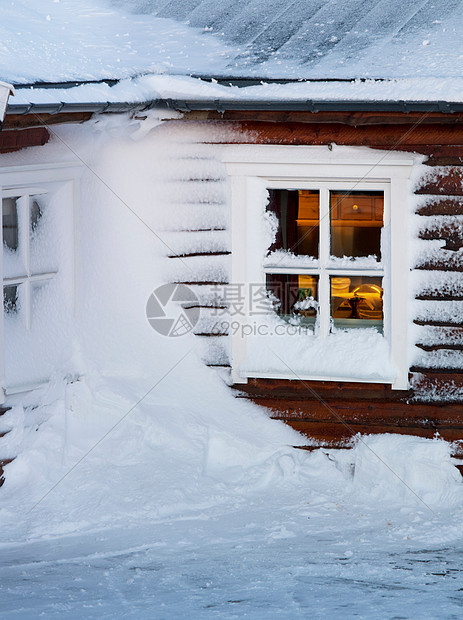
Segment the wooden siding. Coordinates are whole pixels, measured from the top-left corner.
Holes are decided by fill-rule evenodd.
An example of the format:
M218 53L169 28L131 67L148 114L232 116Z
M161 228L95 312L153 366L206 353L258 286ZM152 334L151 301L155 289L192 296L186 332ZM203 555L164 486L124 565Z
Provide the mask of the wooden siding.
M32 128L19 130L3 130L0 134L0 153L7 153L17 151L23 148L34 146L41 146L47 143L50 139L50 135L47 129L43 127Z
M49 140L51 132L49 125L68 123L79 123L84 122L90 119L92 115L87 113L43 114L34 114L24 115L7 115L4 120L2 131L0 133L0 153L5 153L14 152L28 147L45 145Z
M234 141L246 143L320 145L337 144L414 152L424 155L427 166L415 189L416 200L415 221L416 239L423 245L411 266L417 305L417 314L409 317L410 325L415 324L416 340L416 357L410 370L410 391L394 391L388 386L375 384L253 379L246 385L234 385L238 397L248 398L268 409L272 417L282 420L323 445L347 446L356 433L403 433L429 437L438 435L451 441L463 439L463 323L457 302L463 304L463 115L432 114L358 113L261 112L226 111L222 114L212 112L186 114L186 120L208 120L234 128Z
M169 121L199 131L213 143L233 141L240 143L326 145L332 143L417 152L424 155L427 166L415 189L415 225L417 243L423 244L411 267L418 312L408 318L416 333L416 357L410 370L410 391L395 392L388 386L373 384L281 381L259 379L251 380L247 386L236 386L238 396L248 398L268 408L273 417L281 419L325 445L346 445L355 433L382 432L410 433L429 437L437 433L448 440L463 439L463 322L455 304L463 304L463 163L463 114L338 113L225 111L186 114L182 121ZM205 144L186 147L182 155L176 149L171 160L182 156L182 180L185 189L176 196L177 203L171 209L172 229L169 235L171 281L188 283L197 293L202 317L195 330L202 359L210 366L225 369L230 365L227 323L229 303L224 295L231 249L228 228L226 177L222 166ZM31 115L23 117L7 117L2 137L14 149L46 142L50 134L44 126L57 122L81 122L90 118L58 115L48 118ZM175 166L166 175L166 183L175 182L178 189L178 173ZM207 132L204 121L220 130ZM190 231L189 242L185 242L185 230Z

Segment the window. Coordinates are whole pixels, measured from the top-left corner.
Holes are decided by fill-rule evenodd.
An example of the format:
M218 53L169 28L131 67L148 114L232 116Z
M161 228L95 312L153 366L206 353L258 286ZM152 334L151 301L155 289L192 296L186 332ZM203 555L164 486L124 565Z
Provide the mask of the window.
M400 153L383 152L364 148L243 145L226 147L223 156L231 180L232 202L232 282L241 284L248 293L245 313L232 317L235 324L232 337L232 378L235 383L245 382L252 377L307 379L390 383L394 389L405 389L408 384L407 308L408 292L407 235L407 186L414 161ZM265 315L258 318L253 310L252 289L261 286L272 301Z
M2 210L2 252L0 256L3 279L3 314L0 318L0 339L2 346L0 354L0 400L7 395L29 390L48 381L51 373L71 354L70 328L74 304L76 267L74 257L76 223L79 201L79 179L83 168L63 162L46 164L13 166L0 168L0 186Z
M27 330L31 325L31 311L35 295L40 288L56 276L57 271L46 269L40 246L43 220L46 216L47 192L44 188L3 189L2 195L3 266L4 273L3 282L3 295L4 313L11 316L20 314Z
M332 183L313 183L311 189L288 190L284 189L269 189L267 211L273 215L277 224L275 240L264 263L267 288L275 302L276 310L281 317L317 329L321 336L337 329L375 328L379 332L383 333L383 277L382 248L386 243L384 227L384 196L387 186L376 185L375 189L361 189L359 182L353 190L346 190L344 185ZM304 258L297 273L294 267L284 268L285 256Z

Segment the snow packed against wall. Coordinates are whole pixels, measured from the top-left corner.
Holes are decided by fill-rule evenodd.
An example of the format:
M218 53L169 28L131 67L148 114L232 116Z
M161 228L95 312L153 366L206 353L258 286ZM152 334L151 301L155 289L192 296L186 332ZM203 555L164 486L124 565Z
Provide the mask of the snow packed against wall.
M2 167L70 162L81 167L80 196L75 205L75 315L68 304L65 330L58 323L49 346L61 354L55 358L51 383L25 396L9 397L13 408L2 417L0 431L12 430L0 439L0 458L17 458L7 466L0 521L9 538L40 537L113 525L135 524L146 519L181 516L244 502L259 494L289 487L299 493L301 484L310 486L311 475L339 477L339 487L355 494L367 487L381 497L383 480L368 463L364 469L366 444L361 442L347 457L334 454L322 458L291 448L308 441L246 401L235 399L213 369L205 367L199 356L219 364L229 353L218 345L211 351L199 337L167 338L156 333L145 320L146 301L155 287L176 278L191 281L203 305L212 306L213 296L198 283L212 277L224 282L230 276L227 260L183 259L178 255L230 248L227 180L220 159L220 146L205 145L202 127L179 124L174 113L166 123L154 112L144 120L123 115L102 117L83 126L60 126L49 145L2 157ZM396 467L405 441L407 462L400 465L412 485L432 504L444 501L450 506L459 501L459 486L447 444L437 441L383 438L374 445ZM37 342L32 350L20 342L16 351L17 360L42 359L44 342ZM57 248L67 241L69 221L64 217L55 219ZM413 465L413 452L424 452L433 474L423 479L419 458ZM216 320L211 306L201 317L196 331ZM405 501L394 486L394 501L416 502L412 493ZM210 137L234 140L233 132Z
M275 456L293 453L290 446L305 443L304 439L248 402L236 401L220 378L200 361L195 335L172 339L155 333L146 319L145 308L150 292L169 278L170 255L187 248L184 230L211 225L225 229L228 218L223 189L198 182L196 191L188 187L192 176L200 179L216 177L224 183L223 171L217 159L201 141L201 131L186 132L172 121L162 125L155 114L142 123L126 116L103 118L84 126L62 126L48 146L2 157L2 167L71 162L81 167L80 197L74 206L75 232L75 275L75 310L73 319L71 299L67 299L66 328L59 321L49 333L49 342L31 339L17 342L12 358L24 373L31 371L35 360L44 361L48 348L60 352L53 362L51 383L24 396L10 396L11 410L2 417L0 431L13 430L0 439L0 458L17 458L5 468L7 475L2 490L3 507L0 517L14 538L16 526L32 535L91 527L106 521L123 522L130 513L157 515L180 512L222 501L216 484L227 479L235 490L266 471ZM68 470L115 426L107 437L61 485L57 495L42 503L28 519L18 522L18 512L38 501ZM190 236L197 249L224 245L226 230ZM54 220L57 247L66 242L69 222L64 203ZM41 307L41 315L54 314L55 294L51 291ZM38 513L48 516L43 520L37 518ZM194 265L191 280L198 273Z

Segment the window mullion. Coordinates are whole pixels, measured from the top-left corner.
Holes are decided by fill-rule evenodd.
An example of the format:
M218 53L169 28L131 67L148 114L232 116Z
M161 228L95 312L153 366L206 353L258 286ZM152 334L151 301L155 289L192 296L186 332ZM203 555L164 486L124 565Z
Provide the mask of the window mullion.
M319 295L319 314L320 336L323 338L328 335L330 327L330 302L329 275L326 269L329 260L330 250L330 225L329 202L329 190L326 186L320 188L320 251L320 272Z
M24 289L24 295L25 317L25 325L27 330L30 330L31 326L31 283L29 278L23 283Z
M30 239L29 235L30 225L30 207L29 209L30 199L29 194L23 194L18 201L18 205L21 212L21 216L18 223L19 225L19 234L25 270L27 277L22 286L24 287L23 295L25 323L26 330L30 330L31 324L31 287L29 279L30 275Z
M30 276L30 237L29 233L30 229L30 198L28 194L22 196L20 199L20 206L22 213L21 222L22 220L22 226L20 226L21 243L22 243L25 268L27 276Z

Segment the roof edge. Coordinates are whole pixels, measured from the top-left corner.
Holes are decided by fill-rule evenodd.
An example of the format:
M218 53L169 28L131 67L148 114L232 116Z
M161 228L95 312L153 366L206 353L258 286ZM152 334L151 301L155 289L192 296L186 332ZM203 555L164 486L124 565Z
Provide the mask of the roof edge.
M412 112L431 113L435 112L447 114L463 112L463 102L450 102L441 100L433 101L419 101L401 100L397 101L339 100L272 101L252 100L220 100L194 100L165 98L144 102L126 102L38 103L22 104L8 103L7 115L46 114L56 115L61 113L77 112L101 113L110 112L125 112L135 110L144 111L157 108L174 110L186 113L193 111L213 111L221 113L231 110L248 111L302 111L315 113L320 112L367 112L371 111L408 113Z

